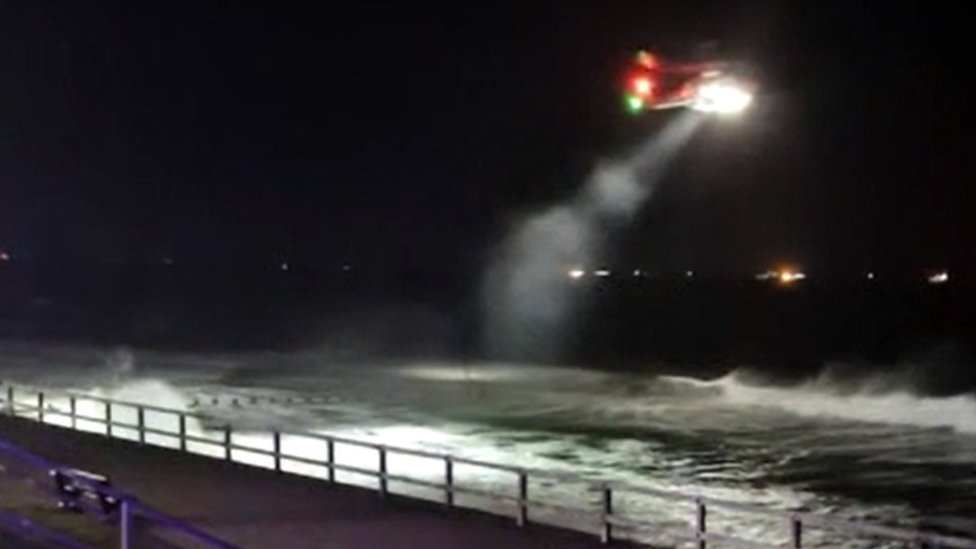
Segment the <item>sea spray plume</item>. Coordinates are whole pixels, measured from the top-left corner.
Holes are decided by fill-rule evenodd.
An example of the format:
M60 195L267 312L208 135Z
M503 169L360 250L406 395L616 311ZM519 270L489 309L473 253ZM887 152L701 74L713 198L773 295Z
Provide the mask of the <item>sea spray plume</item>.
M624 159L600 163L572 200L552 206L517 223L503 240L488 268L483 280L484 342L487 353L496 358L552 362L558 360L580 302L577 289L566 281L567 271L577 265L591 266L602 258L607 239L613 230L628 223L650 197L671 159L687 142L700 124L700 114L686 113L672 121L664 130Z
M132 350L125 346L113 350L112 354L107 360L109 373L111 377L111 384L114 386L122 383L133 376L136 366L136 358Z
M490 355L500 358L530 358L544 362L556 359L562 335L568 327L567 322L571 315L572 293L575 289L565 283L565 271L571 265L592 255L593 237L589 224L583 222L579 211L569 205L559 205L528 218L509 235L492 261L484 280L483 295L485 315L485 346Z

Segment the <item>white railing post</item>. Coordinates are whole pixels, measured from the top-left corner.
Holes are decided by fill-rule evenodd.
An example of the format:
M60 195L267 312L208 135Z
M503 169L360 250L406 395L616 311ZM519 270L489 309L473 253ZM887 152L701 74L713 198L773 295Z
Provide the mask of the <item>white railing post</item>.
M228 423L224 428L224 435L223 444L225 451L225 460L232 461L232 432L231 427Z
M696 527L697 549L706 549L707 543L707 509L705 501L701 498L695 498L696 512Z
M454 506L454 473L453 460L451 456L448 455L444 457L445 463L445 479L444 483L445 497L445 502L447 506L452 507Z
M327 452L328 474L328 481L331 483L335 483L335 444L334 439L328 437L327 442Z
M601 488L602 525L601 540L603 544L610 544L613 539L612 527L613 507L613 495L611 487L608 484L604 483Z
M75 396L71 395L69 399L70 425L73 430L77 430L77 400Z
M180 451L185 452L187 451L187 437L186 416L184 412L178 412L179 424L179 430L178 437L179 439Z
M137 407L137 421L138 439L140 444L145 444L146 440L145 427L145 412L144 407L141 405Z
M388 485L387 452L387 448L381 445L377 447L379 454L379 487L381 495L384 497L388 495Z
M795 514L790 517L790 549L802 549L802 536L803 526L801 516L797 514Z
M281 472L281 455L282 451L281 444L281 436L280 432L276 430L273 434L273 448L274 470L277 472Z
M6 411L9 416L15 416L14 397L14 389L13 385L8 385L6 393Z
M127 497L122 497L120 504L120 549L135 549L135 545L133 539L133 524L132 501Z
M525 470L520 470L518 474L518 507L517 524L521 527L527 526L528 520L528 477Z

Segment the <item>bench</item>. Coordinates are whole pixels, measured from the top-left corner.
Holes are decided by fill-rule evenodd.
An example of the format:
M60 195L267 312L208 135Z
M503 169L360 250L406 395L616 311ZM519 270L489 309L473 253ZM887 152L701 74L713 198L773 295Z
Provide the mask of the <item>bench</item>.
M111 482L107 477L86 471L75 469L53 469L49 473L53 480L58 497L58 508L76 512L83 512L93 504L96 511L102 519L111 519L118 513L121 502L111 492Z

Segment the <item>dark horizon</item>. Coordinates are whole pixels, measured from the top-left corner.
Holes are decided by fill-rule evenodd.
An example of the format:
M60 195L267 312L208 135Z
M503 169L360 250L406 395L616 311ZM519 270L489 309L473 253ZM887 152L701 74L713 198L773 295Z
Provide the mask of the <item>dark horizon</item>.
M965 122L968 90L957 73L963 50L962 14L944 10L873 9L830 3L802 7L762 1L724 3L703 1L676 5L559 6L493 4L492 8L354 8L328 13L307 2L266 10L247 4L219 9L185 1L149 7L124 3L31 3L5 8L0 29L7 44L0 57L7 74L0 100L0 244L14 262L30 259L56 267L73 258L108 263L149 257L199 265L287 263L319 268L349 264L381 269L443 264L447 270L474 268L512 217L572 192L599 159L632 147L670 115L628 118L617 97L621 68L638 45L688 48L711 40L761 66L765 85L757 110L739 122L711 124L683 153L636 224L620 234L616 254L622 263L666 269L739 274L784 261L815 271L917 270L938 267L971 272L975 266L964 235L975 234Z

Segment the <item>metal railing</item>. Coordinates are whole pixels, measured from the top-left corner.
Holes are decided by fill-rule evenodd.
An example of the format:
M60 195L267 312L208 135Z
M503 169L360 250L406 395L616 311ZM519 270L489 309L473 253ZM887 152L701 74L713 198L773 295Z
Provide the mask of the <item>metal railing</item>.
M230 425L208 430L197 426L208 418L200 414L73 393L61 393L55 398L35 390L25 392L9 387L6 397L8 414L144 444L157 445L279 471L316 476L333 483L362 484L338 479L342 473L367 477L382 495L394 493L438 501L443 504L511 515L522 527L530 521L597 534L607 544L618 538L700 549L713 545L757 549L851 546L878 548L897 547L976 549L976 540L873 524L850 518L777 510L753 504L615 482L596 482L574 475L544 471L347 438L311 433L275 431L269 433L235 432ZM402 471L393 471L391 460L407 457L428 461L423 469L431 473L430 462L438 463L436 475L415 476L416 467L401 467ZM297 439L322 442L321 457L288 452L285 443ZM362 453L351 463L342 463L337 454L340 448L365 450L375 455L375 467L364 467ZM577 487L576 494L591 497L588 507L560 502L567 486ZM490 483L482 475L463 483L458 471L461 467L490 471ZM270 449L234 441L236 437L253 438L262 436L270 440ZM168 417L175 428L166 429L159 426L159 418ZM664 505L651 509L642 503L652 499ZM300 470L302 465L315 468L325 476ZM733 524L721 518L724 514L739 517ZM757 525L766 525L764 535L757 535ZM392 490L393 484L409 487L405 490ZM563 489L562 495L554 495L553 487ZM135 421L120 421L128 413ZM258 465L255 456L269 458Z
M171 549L181 545L180 541L189 541L196 547L215 549L240 549L188 523L176 519L143 503L133 496L111 487L101 484L89 475L72 468L56 464L23 448L0 439L0 463L4 474L27 483L52 499L59 499L63 495L54 481L55 474L61 475L85 491L117 504L117 512L101 518L106 518L118 528L119 548L124 549ZM61 534L50 531L13 513L0 511L0 519L9 531L24 536L28 536L65 549L85 549L87 545ZM8 389L7 412L14 412L11 399L12 389Z

